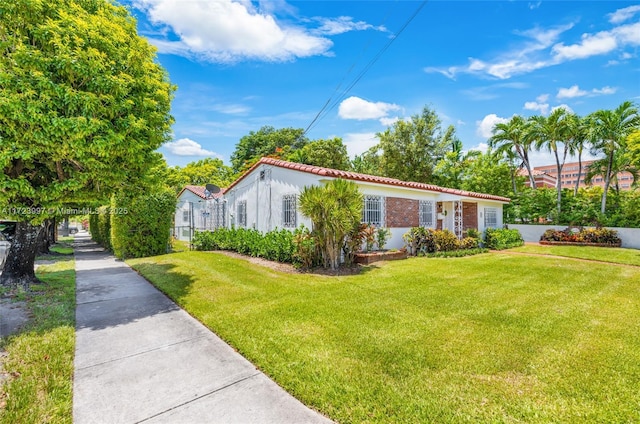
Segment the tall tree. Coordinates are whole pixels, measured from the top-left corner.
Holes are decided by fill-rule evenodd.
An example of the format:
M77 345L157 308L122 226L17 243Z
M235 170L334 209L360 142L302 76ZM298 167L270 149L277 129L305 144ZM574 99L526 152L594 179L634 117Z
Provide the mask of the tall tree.
M570 153L573 155L577 155L578 163L578 174L575 181L574 192L575 197L577 194L583 174L582 157L583 152L589 141L592 128L591 120L587 117L581 117L576 114L571 114L568 118L568 132Z
M355 172L365 174L381 176L384 175L382 171L379 145L376 145L359 155L356 155L351 162L351 168Z
M398 121L384 132L376 134L380 140L379 147L382 152L380 159L382 174L388 177L409 181L432 183L434 179L433 175L435 166L439 160L443 158L447 150L447 140L441 129L441 121L435 112L425 106L422 113L412 116L409 121L402 120Z
M570 113L564 108L560 107L553 110L548 117L542 116L532 116L530 119L531 125L528 130L528 136L538 149L546 149L554 155L556 164L557 178L556 183L557 199L557 203L556 207L558 216L561 212L562 188L562 171L567 156L571 149L571 143L568 141L570 137Z
M178 193L186 185L198 185L203 186L210 183L223 187L227 186L235 179L235 175L230 167L225 165L222 160L215 158L207 158L189 163L183 167L177 166L167 168L166 184Z
M630 157L630 161L632 165L638 169L640 169L640 129L636 130L627 137L627 152Z
M26 287L37 281L34 273L35 243L42 229L41 223L56 214L56 208L65 204L109 197L112 192L136 186L157 159L155 150L168 139L172 119L169 113L173 88L163 68L156 63L155 49L143 38L138 36L135 21L126 9L106 0L14 0L0 3L0 170L0 199L9 207L3 212L6 218L17 220L16 233L0 281L0 285Z
M256 132L252 131L247 135L241 138L231 156L232 167L234 172L240 172L245 170L251 166L263 156L269 156L283 158L306 145L309 141L304 135L304 129L287 128L277 129L271 126L264 126Z
M484 153L478 153L468 164L465 170L465 175L459 188L469 191L484 193L507 197L511 197L519 191L512 188L512 171L510 166L500 155L496 155L491 151ZM522 185L522 180L519 184Z
M640 115L637 108L631 101L626 101L613 110L600 110L592 113L590 116L593 122L593 144L595 152L604 153L606 160L606 168L603 173L604 183L604 188L601 201L601 214L606 213L607 193L612 180L617 173L615 162L616 156L619 155L620 151L624 152L627 137L635 131L640 130Z
M436 181L439 185L452 188L461 188L468 174L467 170L473 161L481 155L481 151L472 150L463 153L463 143L455 136L453 127L450 127L448 133L445 138L449 143L450 151L446 152L444 157L438 162L434 170Z
M519 168L525 168L528 174L530 185L534 190L536 187L535 178L534 178L529 157L531 142L527 137L529 130L529 124L522 116L514 115L508 122L496 124L493 130L493 134L489 140L489 146L493 149L496 154L501 154L510 159L516 156L521 162Z
M331 139L320 139L312 141L305 145L301 148L289 154L286 159L294 162L323 167L341 170L350 170L350 163L346 147L343 143L341 138L336 137Z

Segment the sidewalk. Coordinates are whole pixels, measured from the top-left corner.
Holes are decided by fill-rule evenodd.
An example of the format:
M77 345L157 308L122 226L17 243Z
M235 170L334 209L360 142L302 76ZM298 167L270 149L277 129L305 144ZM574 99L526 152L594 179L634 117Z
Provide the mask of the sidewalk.
M74 244L77 276L76 342L73 411L73 420L75 424L97 423L331 423L328 419L311 410L287 393L205 327L190 316L126 265L103 251L84 234L79 234Z

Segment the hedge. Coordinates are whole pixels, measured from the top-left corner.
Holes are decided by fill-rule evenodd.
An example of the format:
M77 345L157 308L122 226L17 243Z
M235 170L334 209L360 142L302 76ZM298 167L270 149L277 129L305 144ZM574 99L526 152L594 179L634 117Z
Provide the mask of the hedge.
M148 194L133 196L125 194L121 194L112 198L110 220L111 226L110 239L115 256L121 259L150 256L166 253L170 242L170 233L176 206L176 198L174 192L167 189Z

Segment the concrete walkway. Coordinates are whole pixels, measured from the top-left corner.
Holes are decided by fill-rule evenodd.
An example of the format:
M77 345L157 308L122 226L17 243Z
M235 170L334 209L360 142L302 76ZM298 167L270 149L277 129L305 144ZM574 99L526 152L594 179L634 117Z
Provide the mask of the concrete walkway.
M94 423L331 423L328 419L311 410L287 393L205 327L177 306L124 263L116 260L82 234L76 235L75 249L77 281L76 338L73 414L75 424Z

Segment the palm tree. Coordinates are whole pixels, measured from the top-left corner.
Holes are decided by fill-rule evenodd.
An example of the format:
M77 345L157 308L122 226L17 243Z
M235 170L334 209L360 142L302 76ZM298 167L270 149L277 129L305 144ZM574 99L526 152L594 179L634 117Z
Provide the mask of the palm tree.
M514 115L508 122L496 124L493 130L493 135L488 141L490 146L498 154L502 154L508 157L513 157L514 152L521 161L521 167L525 167L528 173L531 187L536 188L535 180L531 168L529 157L530 141L527 140L528 128L528 123L524 118L518 115Z
M574 192L574 196L576 196L578 191L581 179L583 174L582 169L582 154L590 139L590 133L592 126L590 117L581 117L576 114L572 114L567 118L569 119L568 124L569 126L568 133L570 140L570 153L573 155L577 155L578 163L578 175L575 181Z
M562 171L567 155L571 149L571 145L568 141L570 137L569 133L570 125L569 112L564 108L555 108L548 117L542 116L534 116L530 117L531 126L527 135L531 143L535 144L537 149L545 148L554 154L556 163L557 177L556 185L557 193L557 213L560 214L561 210L562 184ZM562 147L562 153L559 152Z
M626 138L633 132L640 128L640 118L637 107L630 101L625 101L614 110L600 110L592 113L589 118L593 120L593 129L592 140L595 152L603 153L605 155L606 167L602 175L605 183L601 202L601 212L603 215L606 211L607 193L613 178L617 175L616 156L619 151L623 153L626 146Z
M312 220L313 226L313 233L316 237L322 252L325 266L335 269L339 266L340 254L346 238L355 225L359 224L362 214L363 198L355 182L337 179L331 181L324 186L317 186L305 187L300 196L300 211Z

